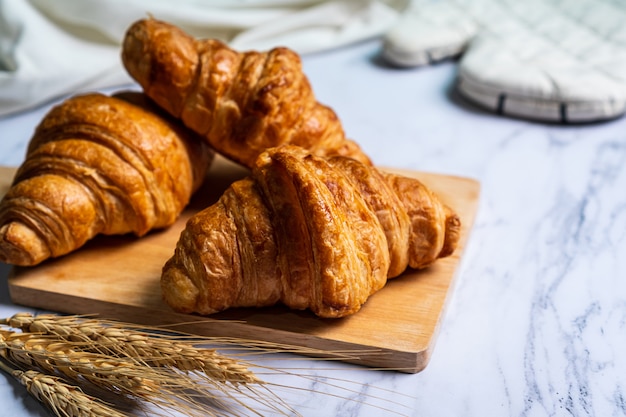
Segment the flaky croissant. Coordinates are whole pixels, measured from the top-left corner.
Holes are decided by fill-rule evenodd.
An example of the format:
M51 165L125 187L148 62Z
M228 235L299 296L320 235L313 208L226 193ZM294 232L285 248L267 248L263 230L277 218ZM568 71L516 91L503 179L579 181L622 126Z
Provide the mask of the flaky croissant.
M299 147L284 146L267 150L258 159L251 176L233 183L218 202L193 216L181 234L173 256L164 266L161 282L164 300L176 311L210 314L232 307L260 307L282 303L293 309L309 309L320 317L341 317L357 312L369 296L383 287L388 279L401 274L407 267L422 268L453 252L459 239L460 219L417 179L385 173L350 158L338 156L328 158L316 157Z
M347 155L368 164L369 159L354 141L346 139L341 123L332 109L317 102L309 82L303 73L299 55L286 48L276 48L266 52L236 52L218 40L196 40L175 26L153 19L136 21L128 30L123 43L122 60L128 72L143 88L145 93L175 117L181 118L186 125L204 137L217 152L250 168L258 156L265 149L285 144L299 145L318 155Z
M0 261L17 265L29 266L73 251L98 234L118 234L133 233L140 236L152 229L171 225L188 202L192 193L201 183L214 153L204 141L165 114L140 93L123 93L113 97L95 93L70 98L51 110L38 125L29 144L25 160L19 168L11 188L0 203Z

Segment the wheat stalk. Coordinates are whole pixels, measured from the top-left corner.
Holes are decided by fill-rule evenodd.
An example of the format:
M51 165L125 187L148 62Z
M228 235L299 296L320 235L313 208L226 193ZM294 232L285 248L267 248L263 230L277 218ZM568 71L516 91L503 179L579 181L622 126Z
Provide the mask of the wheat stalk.
M126 415L93 397L84 393L80 388L67 384L60 378L47 375L34 370L23 371L19 369L14 369L0 361L0 368L12 376L23 385L30 394L45 406L59 416L68 417L126 417Z
M163 349L158 366L144 358L133 358L136 347L124 349L118 346L123 355L119 357L99 352L98 342L91 340L92 351L82 351L87 345L84 340L70 341L53 334L18 332L0 329L0 356L6 360L28 369L38 369L55 376L60 375L70 379L79 385L86 382L130 398L134 396L164 409L184 409L187 414L200 416L215 415L213 410L220 410L220 415L232 415L224 410L237 407L254 412L249 404L249 400L268 407L279 413L292 409L260 384L247 384L251 381L260 381L243 366L238 371L236 361L219 358L220 363L226 363L231 375L236 371L247 378L237 377L234 384L225 384L224 371L217 382L208 375L198 374L210 362L214 375L217 361L204 357L202 349L179 349L186 344L169 341L177 349L168 348L165 340L158 346L152 346L151 354L159 348ZM163 366L168 360L165 355L171 354L180 358L175 361L178 366L182 365L181 356L187 358L187 368L194 368L193 375ZM115 345L125 345L120 336L140 336L129 331L126 335L121 329L115 329L118 333ZM209 387L198 382L196 376L201 376L203 381L212 383ZM195 362L188 359L191 354L201 356ZM258 385L264 391L257 391L250 386ZM137 337L130 337L136 341L147 341ZM0 325L12 321L4 319ZM78 334L90 334L87 330ZM110 331L109 337L115 335Z
M242 349L247 352L266 353L285 352L327 356L328 352L320 353L314 350L259 341L214 337L201 337L182 333L164 332L164 328L136 325L81 316L37 315L21 313L8 318L0 319L0 357L25 369L35 369L49 374L51 379L41 380L52 384L59 375L72 380L79 386L86 388L85 383L122 395L132 401L139 399L160 408L178 410L190 416L244 415L261 415L257 407L277 414L300 415L272 389L298 389L282 383L263 382L250 369L251 363L235 359L199 345L228 346L229 351ZM255 364L254 368L287 377L298 377L296 370L276 369ZM317 382L348 392L353 391L312 378ZM337 352L337 358L345 358L351 351ZM57 413L61 417L74 415ZM342 396L328 393L332 398ZM2 326L13 329L3 331Z

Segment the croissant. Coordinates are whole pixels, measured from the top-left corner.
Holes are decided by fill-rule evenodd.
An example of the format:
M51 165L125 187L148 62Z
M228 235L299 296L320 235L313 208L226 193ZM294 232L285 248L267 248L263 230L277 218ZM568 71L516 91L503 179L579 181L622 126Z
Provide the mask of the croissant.
M191 217L181 234L174 253L164 266L161 281L162 292L165 302L178 312L210 314L232 307L261 307L282 303L292 309L309 309L319 317L329 318L342 317L357 312L370 295L382 288L389 278L397 277L408 267L423 268L453 252L459 239L460 221L457 215L440 201L425 185L415 179L382 172L371 166L343 156L319 157L299 147L285 145L267 150L259 156L250 176L233 183L216 203Z
M95 93L73 97L52 109L38 125L29 144L24 162L18 169L13 184L0 203L0 261L21 266L35 265L51 257L57 257L73 251L98 234L118 234L133 233L140 236L152 229L165 227L173 223L203 179L214 154L206 143L175 120L167 120L158 107L150 104L143 94L130 92L112 96Z
M320 155L346 155L370 164L369 158L354 141L346 139L341 123L332 109L317 102L309 82L303 72L299 56L290 49L279 47L263 53L252 51L239 53L217 40L196 40L175 26L153 19L135 22L128 30L123 41L122 60L129 74L141 85L148 96L194 131L203 136L216 151L230 159L251 168L259 154L266 149L284 144L298 145Z

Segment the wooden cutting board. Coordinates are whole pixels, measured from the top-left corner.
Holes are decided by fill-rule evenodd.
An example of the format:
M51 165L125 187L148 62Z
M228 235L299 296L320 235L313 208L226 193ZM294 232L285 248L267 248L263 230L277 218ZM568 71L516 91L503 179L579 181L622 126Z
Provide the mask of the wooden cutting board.
M178 324L177 329L202 335L234 337L288 344L327 352L353 351L346 361L378 368L390 368L410 373L419 372L426 366L432 353L448 300L454 287L455 276L477 210L480 186L475 180L420 172L391 170L421 179L461 216L463 226L460 246L453 256L438 261L431 267L421 271L408 270L401 276L389 281L383 289L372 296L358 313L342 319L321 319L306 311L291 311L283 307L256 309L235 309L211 316L212 321L203 316L176 314L162 301L159 282L162 265L172 254L180 232L191 215L216 200L231 182L248 174L244 169L219 157L211 169L207 182L175 225L165 230L151 233L140 239L129 236L113 237L98 237L76 252L61 258L47 261L36 267L13 268L8 283L11 299L16 304L71 314L97 314L102 317L149 325L165 325ZM4 195L14 174L14 168L0 168L0 195Z

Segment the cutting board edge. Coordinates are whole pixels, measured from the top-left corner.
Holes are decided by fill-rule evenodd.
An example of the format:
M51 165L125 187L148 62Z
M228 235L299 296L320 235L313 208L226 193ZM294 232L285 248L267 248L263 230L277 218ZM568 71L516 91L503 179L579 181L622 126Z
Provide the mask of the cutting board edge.
M361 344L265 327L238 321L214 320L209 318L172 312L164 316L164 320L156 321L154 317L162 317L163 311L147 309L140 306L121 305L92 298L92 309L88 310L83 309L84 298L15 285L9 280L9 293L12 301L17 305L60 313L93 316L93 310L98 311L98 317L105 319L124 321L132 309L133 324L152 326L167 326L167 328L206 337L231 337L245 340L277 343L298 348L313 349L314 353L301 352L302 355L326 359L339 360L346 363L384 370L396 371L406 373L417 373L425 368L431 355L431 342L425 349L413 351L389 347L379 347ZM202 330L197 326L201 322L206 328Z

